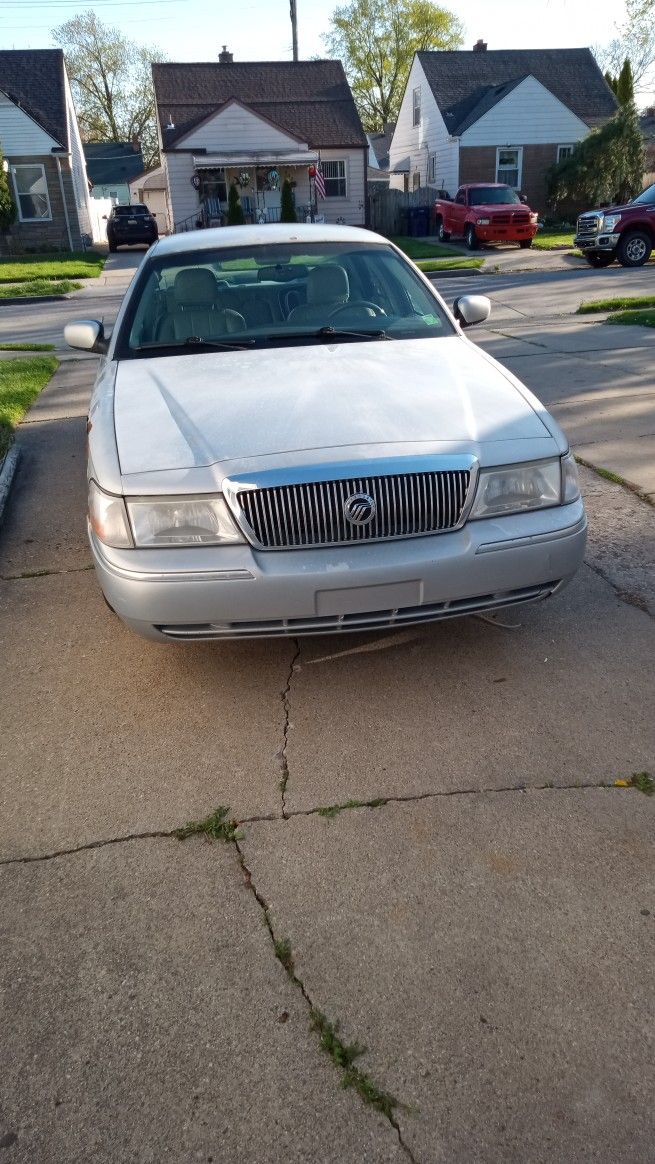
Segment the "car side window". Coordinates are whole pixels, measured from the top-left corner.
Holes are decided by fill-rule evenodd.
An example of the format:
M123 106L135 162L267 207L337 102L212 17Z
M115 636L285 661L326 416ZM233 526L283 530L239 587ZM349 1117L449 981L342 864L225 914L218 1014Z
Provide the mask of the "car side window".
M460 189L457 193L455 200L456 203L464 205L466 204L466 190Z

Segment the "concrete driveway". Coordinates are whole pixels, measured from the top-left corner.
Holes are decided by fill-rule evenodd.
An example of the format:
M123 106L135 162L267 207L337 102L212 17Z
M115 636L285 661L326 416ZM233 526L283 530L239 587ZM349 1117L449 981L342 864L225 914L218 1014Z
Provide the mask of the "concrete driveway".
M10 1164L225 1161L249 1164L271 1161L550 1164L555 1160L652 1162L653 951L655 946L655 798L613 783L655 768L654 510L629 492L588 472L583 481L592 523L588 562L569 589L549 603L494 619L475 618L382 635L177 647L144 643L125 630L100 601L84 536L84 420L93 362L64 364L21 427L22 465L0 539L0 765L3 774L0 825L0 964L3 1016L0 1044L0 1162ZM179 841L174 830L221 807L230 809L215 841L202 834Z

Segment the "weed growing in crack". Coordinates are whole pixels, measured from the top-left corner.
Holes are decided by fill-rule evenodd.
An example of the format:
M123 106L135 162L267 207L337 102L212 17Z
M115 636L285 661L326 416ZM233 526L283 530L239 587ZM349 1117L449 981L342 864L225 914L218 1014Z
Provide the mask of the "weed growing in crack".
M321 807L317 809L317 814L327 819L332 819L344 810L358 808L376 808L386 805L389 801L385 798L378 798L367 801L353 799L343 803L334 805Z
M649 773L645 772L634 773L628 782L629 786L633 787L648 796L653 796L655 793L655 782Z
M274 951L276 956L288 974L292 976L294 972L294 960L289 939L274 939Z
M311 1028L319 1032L321 1048L328 1054L337 1067L342 1070L342 1087L347 1088L353 1087L364 1102L372 1106L391 1120L395 1108L400 1106L399 1101L389 1093L380 1088L369 1075L354 1065L357 1058L363 1054L366 1048L356 1042L345 1044L338 1034L338 1023L331 1023L322 1012L313 1007L311 1014Z
M182 828L175 830L173 835L179 840L184 840L191 836L203 834L215 840L223 840L229 842L233 842L242 838L244 834L239 830L236 820L228 818L229 808L224 806L219 806L211 815L200 821L190 822Z

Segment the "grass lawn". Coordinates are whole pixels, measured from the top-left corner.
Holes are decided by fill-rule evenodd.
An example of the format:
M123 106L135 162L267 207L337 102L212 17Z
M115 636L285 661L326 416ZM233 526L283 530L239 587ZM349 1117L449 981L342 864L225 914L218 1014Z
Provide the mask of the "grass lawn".
M16 343L0 343L0 351L24 351L43 352L55 350L55 345L50 343L31 343L27 342L23 343L18 342Z
M573 241L575 232L573 228L564 231L560 228L548 228L539 231L533 240L533 247L540 250L573 249L574 245Z
M413 260L424 260L441 258L448 259L455 257L452 248L440 244L403 236L394 236L389 240Z
M655 296L635 297L617 297L591 301L582 302L578 310L578 314L591 314L601 312L613 312L644 308L655 308Z
M0 284L11 283L31 282L35 280L60 280L99 277L105 262L105 256L89 250L89 252L58 255L48 255L22 256L18 258L0 258Z
M446 270L480 269L484 262L484 258L459 258L451 255L450 258L421 260L416 261L416 265L425 273L436 272Z
M0 299L7 298L38 296L55 296L62 295L80 288L81 284L67 279L63 280L39 279L34 281L0 285Z
M31 358L0 361L0 458L4 455L12 442L14 429L57 368L58 360L51 356L39 356Z
M650 310L629 310L617 312L609 316L607 322L612 324L635 325L639 325L647 327L655 328L655 309Z

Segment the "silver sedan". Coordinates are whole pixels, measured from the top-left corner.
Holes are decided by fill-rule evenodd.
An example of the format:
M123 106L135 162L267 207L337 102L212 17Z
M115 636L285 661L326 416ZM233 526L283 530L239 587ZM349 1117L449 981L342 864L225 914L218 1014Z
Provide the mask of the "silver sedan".
M467 340L462 329L489 316L489 301L473 294L457 301L452 314L429 281L388 240L363 230L341 227L265 225L194 232L160 240L146 256L129 290L110 338L98 321L84 320L66 325L67 342L102 355L89 413L88 532L100 586L110 607L136 631L161 642L324 633L413 624L536 601L559 591L584 558L586 522L573 458L559 426L523 384Z

